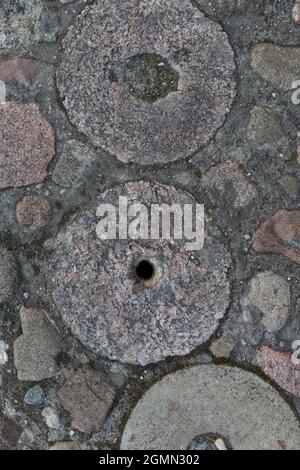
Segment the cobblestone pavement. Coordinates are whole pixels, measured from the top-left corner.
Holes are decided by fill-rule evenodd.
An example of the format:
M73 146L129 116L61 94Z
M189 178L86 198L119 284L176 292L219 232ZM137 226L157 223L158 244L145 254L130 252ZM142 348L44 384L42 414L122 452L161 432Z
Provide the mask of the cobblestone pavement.
M300 449L300 74L300 4L298 0L84 0L1 0L0 7L0 449L221 449ZM199 203L205 206L205 240L202 250L187 252L180 241L142 240L102 240L97 237L97 208L100 203L115 204L120 196L126 196L132 204ZM140 269L152 270L149 276L140 276Z

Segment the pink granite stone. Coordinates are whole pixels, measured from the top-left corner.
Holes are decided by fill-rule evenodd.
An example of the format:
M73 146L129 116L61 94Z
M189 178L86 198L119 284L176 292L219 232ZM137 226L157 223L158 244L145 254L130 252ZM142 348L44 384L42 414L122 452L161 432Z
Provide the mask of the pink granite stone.
M259 366L262 370L284 389L295 396L300 397L300 365L293 364L291 353L275 351L264 345L257 354L254 363Z
M52 128L42 115L37 104L33 103L27 104L21 104L14 102L8 102L0 105L0 188L16 187L20 187L43 181L47 175L47 167L55 153L55 140Z

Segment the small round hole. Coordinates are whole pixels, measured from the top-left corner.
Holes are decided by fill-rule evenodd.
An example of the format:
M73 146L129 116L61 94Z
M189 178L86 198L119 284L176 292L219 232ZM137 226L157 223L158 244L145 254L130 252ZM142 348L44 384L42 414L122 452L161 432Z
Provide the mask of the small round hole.
M146 281L151 279L153 277L154 273L154 267L152 263L146 260L143 260L139 262L136 268L136 275L137 275L139 279Z

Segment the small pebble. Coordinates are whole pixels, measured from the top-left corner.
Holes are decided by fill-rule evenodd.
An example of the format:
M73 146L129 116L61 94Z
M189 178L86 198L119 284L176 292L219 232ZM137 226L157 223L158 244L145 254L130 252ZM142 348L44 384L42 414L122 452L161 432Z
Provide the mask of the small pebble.
M25 403L32 406L36 405L40 405L43 402L44 398L44 392L42 388L38 385L29 389L26 393L24 399Z

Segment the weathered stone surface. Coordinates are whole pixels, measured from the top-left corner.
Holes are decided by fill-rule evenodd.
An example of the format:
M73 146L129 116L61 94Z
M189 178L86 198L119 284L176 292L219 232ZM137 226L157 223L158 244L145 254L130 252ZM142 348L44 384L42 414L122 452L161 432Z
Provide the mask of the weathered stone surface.
M292 175L286 174L281 177L279 181L281 185L289 196L294 199L298 198L300 195L300 182L296 177Z
M7 416L3 415L0 410L0 446L6 450L10 450L15 448L23 428L13 419Z
M294 81L300 76L300 47L284 47L269 43L262 43L254 46L251 53L252 59L252 66L263 78L279 88L285 90L290 90Z
M8 360L7 350L7 346L5 342L1 340L0 341L0 366L6 364L6 363Z
M248 137L252 143L258 146L278 144L284 137L283 130L282 130L279 116L270 109L255 106L257 107L252 108L250 114L250 119L248 127Z
M14 341L14 362L17 369L19 380L36 381L51 377L58 372L58 367L56 363L55 358L61 349L60 337L57 331L48 319L45 311L34 308L22 308L20 314L23 334Z
M88 367L83 367L75 372L65 383L58 393L64 408L70 412L72 419L72 426L82 432L88 433L94 431L102 425L112 405L114 399L116 395L116 391L109 379L104 373L98 370L94 370Z
M60 419L57 412L54 408L50 407L45 407L42 412L42 416L43 416L47 425L50 429L54 429L59 430L61 429L61 424Z
M13 59L0 63L0 79L6 83L14 81L18 81L23 82L29 84L31 83L36 73L38 68L37 64L27 59L17 58L18 59Z
M49 224L51 216L52 210L49 201L45 198L38 196L31 195L29 196L25 196L22 200L17 203L16 208L16 216L19 224L30 230L37 230L41 229L45 227Z
M254 362L257 365L269 376L283 388L295 396L300 397L300 365L294 365L292 361L292 354L285 352L278 352L264 345L258 352Z
M49 448L50 451L54 451L79 450L89 450L90 448L87 444L79 442L74 442L70 441L72 442L60 442L53 445ZM61 1L63 0L59 0Z
M133 411L127 423L122 437L121 448L125 450L134 449L155 450L187 449L190 443L195 437L208 433L218 434L227 438L234 450L252 450L267 449L271 450L277 448L279 440L288 449L300 449L300 430L298 421L292 411L287 404L275 390L256 375L239 369L226 366L203 365L183 370L166 376L159 382L152 386L140 400Z
M227 273L230 262L229 254L223 245L215 239L206 237L203 249L196 251L188 251L185 246L186 240L99 240L95 231L100 218L96 218L97 207L104 203L118 207L120 196L127 197L128 208L135 203L145 204L149 215L151 204L183 204L195 204L194 198L187 193L154 183L139 182L121 185L98 196L92 208L83 213L46 246L50 250L48 282L54 304L71 330L86 346L106 357L127 363L144 364L161 360L169 356L188 354L197 346L208 340L215 331L228 306L229 298L229 284ZM154 269L147 281L139 278L137 271L141 260ZM131 230L136 214L129 215L128 222Z
M229 358L234 346L234 345L230 343L223 338L222 337L218 339L211 345L210 350L215 357L220 358Z
M218 199L224 198L225 194L230 193L230 197L233 199L234 207L236 208L245 207L257 197L257 192L255 187L248 181L239 168L238 164L230 162L226 162L218 165L210 169L203 177L201 181L204 188L208 189L213 196Z
M244 317L247 316L245 311L253 306L255 306L262 314L261 324L262 323L268 332L272 332L277 331L282 328L285 324L289 313L290 297L289 285L283 278L271 272L263 272L256 275L250 282L249 287L249 291L241 302Z
M287 257L296 263L300 263L300 251L299 247L300 239L300 211L294 211L280 210L270 219L262 223L256 232L253 238L253 243L252 247L254 251L265 253L276 253Z
M39 405L43 402L45 395L43 389L38 385L36 385L28 390L25 395L24 398L24 402L27 404L32 406Z
M58 24L56 16L50 9L45 8L45 3L50 3L42 0L1 0L0 11L0 49L4 48L8 49L21 46L27 46L35 42L52 42L56 40Z
M0 105L0 127L1 131L0 150L0 188L15 187L20 187L43 181L47 175L47 167L55 152L54 132L48 122L42 116L37 105L33 103L27 104L21 104L14 102L8 102Z
M127 2L104 0L86 8L69 31L63 43L64 52L57 76L58 88L72 123L95 144L114 154L122 161L143 164L172 161L190 155L209 140L223 123L235 96L234 69L234 55L226 34L218 24L208 19L187 0L131 0ZM178 89L173 88L178 74ZM147 96L155 97L155 102L147 100Z
M300 25L300 0L294 0L294 5L292 15L293 15L293 19L296 24Z
M56 183L63 187L68 187L76 184L79 182L85 171L89 166L91 162L93 157L92 153L88 147L80 142L73 140L69 140L71 141L67 141L64 147L63 152L58 161L55 167L52 178L54 181Z
M10 300L13 294L17 277L16 269L17 269L15 258L12 252L8 250L4 247L0 247L0 303L6 302Z

